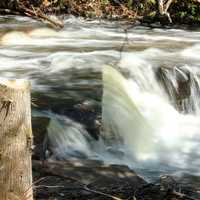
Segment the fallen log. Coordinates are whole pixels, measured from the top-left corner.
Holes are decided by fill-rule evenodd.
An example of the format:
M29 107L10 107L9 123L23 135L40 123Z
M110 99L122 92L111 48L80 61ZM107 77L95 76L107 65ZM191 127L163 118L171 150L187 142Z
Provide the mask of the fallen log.
M22 80L0 80L0 200L13 200L17 199L24 200L33 200L32 189L32 165L31 161L32 147L32 140L31 117L31 111L30 86L28 81Z

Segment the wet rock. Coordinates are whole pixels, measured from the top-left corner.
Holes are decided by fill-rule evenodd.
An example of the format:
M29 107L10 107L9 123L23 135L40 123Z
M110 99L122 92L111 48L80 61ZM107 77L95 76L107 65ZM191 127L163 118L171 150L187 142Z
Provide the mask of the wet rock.
M148 183L134 172L126 166L120 165L105 165L103 162L94 160L87 160L75 159L77 160L57 161L49 161L43 164L39 161L33 161L33 170L35 175L35 179L40 179L41 177L45 177L42 181L36 184L44 186L36 189L35 194L35 198L38 200L44 200L56 199L60 200L69 199L98 200L117 199L115 198L124 199L151 200L200 200L200 188L199 179L195 176L186 175L179 177L174 177L166 175L161 176L157 182L153 183Z
M102 84L102 75L101 70L96 70L89 68L79 69L75 69L72 68L65 70L60 74L59 78L55 78L55 74L49 75L46 78L38 80L38 84L47 89L45 93L35 90L32 91L32 96L35 104L38 110L43 111L47 110L52 112L56 114L65 116L76 122L82 124L93 138L97 139L100 132L101 120L101 102L103 89Z
M89 134L95 139L98 139L100 133L101 123L101 103L98 101L90 99L91 100L81 100L79 99L75 100L70 97L66 98L62 98L43 95L34 93L35 101L34 103L36 104L39 110L50 110L55 113L57 114L66 116L75 121L84 125Z
M104 165L101 161L89 160L70 160L68 161L50 161L46 163L42 166L41 162L35 161L33 163L33 170L40 173L36 175L35 179L48 176L48 179L45 178L39 185L63 186L61 187L50 187L37 189L35 196L37 200L47 199L51 196L57 199L95 199L113 199L108 195L111 195L119 198L123 198L127 199L133 196L135 191L144 186L147 183L133 171L126 166L118 165Z
M160 67L159 69L158 67L157 76L158 78L162 83L170 96L172 91L176 97L177 100L182 100L189 97L191 93L190 88L190 72L185 69L181 69L174 67L175 68L165 67ZM171 79L170 81L170 76L175 82L176 83L172 83Z
M88 132L94 139L98 140L100 132L101 124L101 105L99 102L86 100L74 105L72 108L65 108L62 113L63 114L74 120L79 123L84 124L85 127Z
M193 175L186 173L184 174L179 175L181 176L176 176L175 178L177 182L179 182L183 185L188 186L188 182L190 185L191 186L197 188L199 188L200 190L200 176L198 175Z
M194 199L200 199L200 176L188 174L182 174L181 176L177 177L175 177L175 179L179 184L180 182L180 188L181 192Z
M32 117L32 127L34 139L34 146L33 155L33 159L37 159L39 160L44 155L40 155L43 153L43 143L46 136L47 130L48 125L50 121L50 118L42 116L38 117Z
M159 67L156 74L157 74L157 78L163 86L166 92L169 96L172 102L174 102L178 110L182 111L182 109L184 102L185 99L189 99L189 98L191 94L191 77L190 72L186 69L179 68L175 67Z
M102 178L108 178L113 179L130 180L132 179L133 181L137 180L144 183L143 179L136 175L136 173L126 166L120 165L105 165L103 162L94 160L78 159L72 159L74 160L60 161L50 161L50 160L46 162L44 168L40 171L47 173L49 173L60 176L74 179L78 180L82 183L86 184L90 184L96 181L97 179ZM38 161L34 161L34 169L39 170L41 169L38 167L42 167L42 163Z
M182 181L179 180L179 182L175 177L169 176L162 176L158 182L154 184L148 184L141 188L139 188L135 194L137 200L185 200L195 200L200 199L200 196L199 189L194 186L190 186L192 182L187 182L187 184L183 184Z
M161 191L159 185L149 184L137 190L135 196L137 200L164 200L166 196L166 192L165 191Z

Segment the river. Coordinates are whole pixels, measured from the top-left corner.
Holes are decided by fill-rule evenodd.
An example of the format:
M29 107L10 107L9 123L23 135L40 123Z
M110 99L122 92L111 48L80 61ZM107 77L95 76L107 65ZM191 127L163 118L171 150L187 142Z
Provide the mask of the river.
M199 150L200 138L200 88L199 84L200 64L200 30L190 30L153 28L141 26L132 26L125 23L102 21L88 21L72 17L64 18L65 28L57 31L46 28L40 23L25 17L0 16L0 70L1 78L15 78L30 79L32 86L32 92L33 110L33 116L48 116L51 120L48 129L49 138L56 158L63 159L77 157L103 160L105 163L125 164L129 166L145 177L152 179L162 173L188 173L199 176L200 156ZM80 109L86 109L86 110L80 113ZM120 70L115 72L114 67ZM102 128L98 128L102 122ZM124 29L128 30L126 35Z

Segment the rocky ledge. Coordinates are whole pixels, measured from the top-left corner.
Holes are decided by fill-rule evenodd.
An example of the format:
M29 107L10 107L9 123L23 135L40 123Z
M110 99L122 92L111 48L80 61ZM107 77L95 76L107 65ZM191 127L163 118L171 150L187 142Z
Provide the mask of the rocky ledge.
M200 199L200 186L196 180L196 184L186 176L182 179L174 178L170 176L163 176L155 183L149 183L126 166L120 165L106 165L100 161L73 159L66 161L47 161L43 162L37 161L33 161L33 170L35 182L35 199L40 200L73 200L77 199L86 200L105 200L109 199L122 200L190 200L196 200ZM189 184L188 180L194 183L193 184Z

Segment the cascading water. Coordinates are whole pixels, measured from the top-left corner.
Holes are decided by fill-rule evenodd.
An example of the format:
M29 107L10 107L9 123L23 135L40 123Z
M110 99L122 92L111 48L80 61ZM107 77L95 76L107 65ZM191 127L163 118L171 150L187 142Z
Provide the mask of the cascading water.
M165 90L156 77L156 70L149 66L149 70L144 70L143 64L135 68L133 65L134 71L130 71L131 73L130 78L125 78L116 69L109 67L105 67L103 71L104 92L103 99L103 113L104 135L106 141L110 141L111 145L121 141L128 156L132 155L132 159L138 163L145 165L149 163L163 166L176 167L183 170L198 173L199 169L200 159L199 148L200 142L199 138L200 134L200 123L198 115L199 105L199 99L196 97L199 92L199 88L197 76L191 72L187 72L187 68L183 69L166 69L172 72L166 71ZM179 84L184 84L184 80L188 83L187 88L190 92L187 97L182 94L184 96L183 103L186 103L187 113L176 110L177 97L171 94L177 93L181 99L181 94L178 94ZM183 82L179 83L174 74L174 70L178 71L182 77ZM186 78L188 73L191 78L190 84ZM166 89L170 97L168 99Z
M56 158L60 159L64 159L67 157L90 157L91 155L91 150L89 142L91 139L86 131L81 124L79 124L68 118L64 117L63 118L56 116L55 115L52 119L50 124L48 128L48 133L49 141L50 139L52 146L53 156L56 160Z
M154 170L166 167L170 169L188 172L197 174L199 169L200 156L199 151L199 146L200 142L199 138L200 122L198 116L198 100L193 99L191 95L197 95L199 87L197 76L191 72L186 68L180 69L167 69L163 73L168 79L163 80L166 84L157 79L158 74L157 70L150 66L145 72L142 65L138 66L134 72L130 71L129 78L125 78L119 71L109 66L103 67L103 85L104 83L102 105L103 109L102 118L103 128L102 135L98 142L89 137L84 127L68 119L63 117L61 121L57 120L53 119L48 128L50 140L53 145L55 155L60 159L66 158L73 155L76 157L79 155L94 159L101 159L108 163L126 164L134 168L139 166L152 167ZM176 106L178 98L171 94L178 93L178 81L175 70L183 76L182 80L187 82L190 91L187 97L182 93L183 101L187 108L187 112ZM187 78L188 72L191 77L190 84ZM144 80L148 81L152 84L144 83ZM126 62L122 60L121 64Z
M122 52L120 62L114 67L102 67L119 61L120 55L119 51L123 45L125 37L123 29L117 24L104 21L86 21L70 17L65 19L65 28L61 31L54 31L44 28L38 29L41 25L29 19L20 17L12 18L0 17L0 56L1 66L0 70L1 76L12 78L14 77L31 79L33 89L33 96L39 103L37 109L40 115L51 119L48 128L48 133L53 153L56 158L63 159L74 157L82 158L99 159L108 163L123 164L128 165L134 169L138 169L143 175L148 169L166 172L177 169L198 174L200 163L199 157L200 129L200 97L199 60L200 32L187 30L149 28L140 26L129 29L128 34L129 41ZM94 102L102 106L102 132L98 141L89 135L88 124L84 124L83 116L72 113L73 107L83 101ZM103 82L100 77L103 73ZM101 103L102 91L103 89L103 97ZM148 176L152 176L151 172Z

